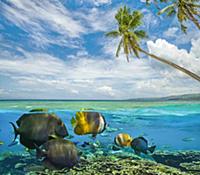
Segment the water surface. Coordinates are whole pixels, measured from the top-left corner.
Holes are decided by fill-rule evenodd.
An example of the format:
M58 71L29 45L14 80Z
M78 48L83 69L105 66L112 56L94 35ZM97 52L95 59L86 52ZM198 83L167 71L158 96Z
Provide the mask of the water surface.
M123 132L129 133L134 137L142 135L149 140L150 144L156 144L158 150L200 150L200 102L195 101L185 102L176 101L170 102L141 102L119 101L33 101L27 100L29 101L0 101L0 140L6 144L0 146L0 152L13 151L15 152L20 151L24 151L24 147L19 144L9 148L8 145L12 140L14 136L12 127L9 124L9 122L14 122L23 114L34 108L48 108L51 112L55 112L64 121L70 133L75 137L71 140L80 142L87 141L93 141L90 136L76 136L73 131L70 121L71 117L74 116L75 112L83 108L91 108L102 113L105 117L109 127L105 132L96 138L105 146L105 149L110 149L109 144L113 144L113 139L118 133Z

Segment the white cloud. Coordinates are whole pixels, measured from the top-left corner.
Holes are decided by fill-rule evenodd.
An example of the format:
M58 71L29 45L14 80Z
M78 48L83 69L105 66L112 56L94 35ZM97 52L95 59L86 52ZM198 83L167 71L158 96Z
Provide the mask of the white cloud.
M76 0L79 2L77 3L83 4L84 3L88 3L98 7L98 6L105 5L110 5L112 2L112 0Z
M109 86L101 86L103 87L99 87L97 90L98 92L102 92L103 94L111 96L111 97L115 95L113 88Z
M168 28L163 34L167 37L175 37L177 35L177 31L180 29L177 27L170 27L172 28Z
M56 0L52 1L48 0L43 1L37 0L33 1L21 0L11 0L6 3L0 2L1 13L10 21L28 33L30 37L40 44L59 44L63 46L67 43L66 41L72 38L80 37L80 34L84 33L85 29L79 20L74 18L71 12L64 7L60 2ZM53 36L51 32L55 32Z
M50 0L43 1L37 0L33 1L19 0L9 0L8 3L0 2L0 8L2 15L6 18L11 22L26 32L30 38L30 42L39 47L44 47L44 46L53 44L66 47L80 47L82 39L82 35L97 32L103 32L111 30L114 26L115 20L109 20L114 18L117 8L111 8L106 10L95 7L91 8L83 8L76 10L70 11L67 7L57 0L52 1ZM93 3L97 6L111 3L111 0L93 0Z
M191 53L192 53L194 57L199 58L199 62L200 60L200 48L199 50L200 42L200 36L199 39L195 40L196 39L192 39L191 45L192 43Z
M8 52L1 52L0 69L1 77L6 77L9 85L1 84L1 97L20 98L56 98L97 99L121 99L145 97L150 97L165 96L175 94L192 93L196 93L200 92L200 87L199 83L180 72L151 59L132 59L130 63L128 63L122 54L118 59L107 59L104 57L94 58L85 53L71 58L67 58L63 61L56 57L43 53L33 53L18 49L24 56L14 56ZM148 43L148 47L150 52L171 60L199 74L200 74L200 60L198 46L200 40L193 40L191 51L188 53L185 49L180 49L164 40L160 39L154 42L150 41Z
M103 5L106 4L111 4L112 2L112 0L93 0L94 4L97 6Z
M193 25L194 24L188 23L187 22L188 31L187 29L187 34L183 33L183 31L181 31L180 27L174 27L174 26L169 28L165 31L163 32L163 36L168 39L173 39L173 42L177 45L184 44L188 44L190 43L192 39L196 39L200 38L200 31L196 29ZM176 23L177 25L177 20Z
M114 17L117 11L117 8L114 8L106 10L100 10L100 9L96 7L92 7L94 8L84 10L76 13L77 17L78 15L81 20L82 20L85 25L85 26L87 29L87 34L97 32L103 32L111 30L114 27L115 23Z
M186 50L182 49L178 49L177 46L174 45L169 43L165 40L161 39L157 39L155 42L149 41L147 44L150 52L167 59L170 60L175 63L192 71L195 72L200 75L200 58L195 56L194 50L196 50L196 44L198 44L200 39L196 40L198 41L193 40L193 47L189 53ZM182 73L179 73L180 76L186 76ZM165 70L164 66L160 66L162 67L160 68ZM198 55L199 52L200 51L196 51ZM171 72L174 74L174 71ZM158 65L155 66L159 67ZM170 73L169 71L168 73Z
M156 31L159 26L160 22L159 18L160 20L160 18L161 17L157 16L149 10L145 8L140 11L144 14L143 21L144 25L143 26L145 27L145 31L147 31L147 32L151 29L156 29Z

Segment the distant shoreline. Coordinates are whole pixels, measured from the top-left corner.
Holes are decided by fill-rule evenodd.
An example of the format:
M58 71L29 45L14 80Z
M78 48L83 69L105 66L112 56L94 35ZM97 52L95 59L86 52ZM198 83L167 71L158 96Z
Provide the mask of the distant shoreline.
M82 102L86 101L90 101L109 102L157 102L174 101L200 101L200 93L198 94L192 94L176 95L164 97L147 98L143 98L127 99L93 99L0 99L0 101L56 101L67 101L78 102L82 101Z

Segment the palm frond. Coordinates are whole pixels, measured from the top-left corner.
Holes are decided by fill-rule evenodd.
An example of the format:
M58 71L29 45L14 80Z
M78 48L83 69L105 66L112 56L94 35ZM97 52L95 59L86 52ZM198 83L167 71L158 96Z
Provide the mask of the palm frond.
M129 43L127 42L129 42L127 37L126 35L123 39L123 42L124 52L126 56L128 63L129 61L129 56L128 58L129 53L128 46Z
M133 32L135 33L135 34L138 38L142 39L147 38L147 35L145 31L143 30L137 30Z
M116 52L116 57L120 56L119 55L119 53L121 49L123 42L123 38L121 38L121 39Z
M133 11L131 19L128 26L130 29L134 29L142 24L142 22L143 14L139 11Z
M113 31L106 33L106 35L107 37L111 37L115 38L119 36L120 36L120 35L119 31Z
M174 3L170 5L166 7L165 7L158 12L158 15L160 15L164 13L168 13L170 11L175 11L175 5L177 4Z

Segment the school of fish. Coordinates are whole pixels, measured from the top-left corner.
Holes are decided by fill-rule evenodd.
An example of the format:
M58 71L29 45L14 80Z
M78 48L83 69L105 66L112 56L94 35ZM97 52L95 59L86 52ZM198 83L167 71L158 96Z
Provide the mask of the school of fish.
M15 136L13 141L10 146L16 145L16 139L19 134L19 142L28 149L36 149L37 158L43 158L42 164L46 167L52 169L71 168L79 162L80 158L80 152L77 148L75 143L65 139L65 137L69 135L67 128L64 123L57 115L53 113L49 113L47 109L32 109L29 113L23 114L16 122L17 126L12 122L10 122L14 130ZM93 138L105 131L107 127L107 124L105 118L101 113L88 110L82 110L77 112L71 120L71 124L74 129L74 133L78 135L92 135ZM144 154L153 153L156 147L155 145L151 146L148 145L148 141L143 137L138 137L134 138L126 133L119 133L114 139L114 145L120 149L124 147L128 147L132 148L137 155ZM84 143L84 146L90 145L88 144ZM1 140L0 144L4 144Z

